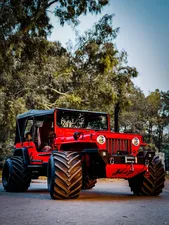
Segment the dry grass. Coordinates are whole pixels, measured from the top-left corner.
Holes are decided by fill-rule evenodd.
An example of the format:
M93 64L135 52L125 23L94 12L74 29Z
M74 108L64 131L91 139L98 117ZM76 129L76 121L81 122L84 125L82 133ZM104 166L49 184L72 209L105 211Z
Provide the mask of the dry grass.
M43 180L47 180L47 177L45 176L39 176L39 178L37 179Z
M165 176L168 181L169 178L169 174L165 174L167 175Z

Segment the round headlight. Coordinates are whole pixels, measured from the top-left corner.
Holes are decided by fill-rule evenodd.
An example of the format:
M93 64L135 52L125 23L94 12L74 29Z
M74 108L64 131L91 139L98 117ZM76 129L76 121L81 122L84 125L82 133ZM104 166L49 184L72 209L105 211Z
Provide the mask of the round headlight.
M136 137L132 139L132 143L134 146L138 146L140 144L140 140Z
M97 138L97 142L100 144L104 144L106 140L106 139L103 135L99 135Z

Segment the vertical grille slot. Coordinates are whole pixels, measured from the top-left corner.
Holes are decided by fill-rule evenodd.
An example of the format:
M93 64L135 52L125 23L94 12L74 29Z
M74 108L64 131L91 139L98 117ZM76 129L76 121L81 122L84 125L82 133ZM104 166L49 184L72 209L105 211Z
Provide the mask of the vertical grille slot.
M131 152L131 140L125 139L112 138L108 138L106 139L107 149L110 154L115 154L119 151L127 151L129 155Z

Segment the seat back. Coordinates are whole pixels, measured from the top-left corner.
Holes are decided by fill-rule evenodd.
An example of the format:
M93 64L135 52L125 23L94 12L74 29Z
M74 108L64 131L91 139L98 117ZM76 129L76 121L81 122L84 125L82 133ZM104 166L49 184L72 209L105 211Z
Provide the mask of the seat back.
M44 122L42 127L39 128L39 132L40 136L41 147L44 147L47 143L48 145L49 140L49 136L50 132L51 132L53 131L52 122Z

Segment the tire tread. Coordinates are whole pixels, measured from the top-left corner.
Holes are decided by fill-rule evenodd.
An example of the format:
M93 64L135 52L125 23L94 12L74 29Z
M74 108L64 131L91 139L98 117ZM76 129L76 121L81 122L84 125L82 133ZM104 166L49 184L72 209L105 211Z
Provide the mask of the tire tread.
M146 176L146 173L142 173L142 174L128 180L129 181L129 185L130 187L132 192L136 195L156 196L159 195L164 187L165 177L165 171L160 159L159 158L158 156L155 156L149 166L149 176Z

